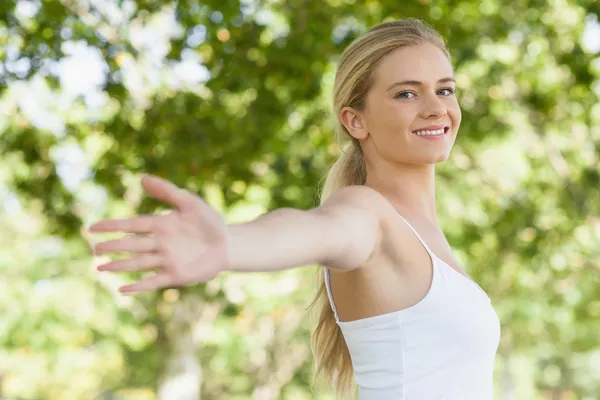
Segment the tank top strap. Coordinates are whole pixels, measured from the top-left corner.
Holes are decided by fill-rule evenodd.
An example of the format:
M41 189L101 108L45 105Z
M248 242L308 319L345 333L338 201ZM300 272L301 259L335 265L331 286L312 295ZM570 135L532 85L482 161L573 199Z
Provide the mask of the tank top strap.
M428 253L432 260L432 261L436 259L437 258L433 252L431 250L426 243L420 236L418 233L408 221L399 213L398 214L400 217L407 225L410 228L417 238L421 243Z
M330 283L330 279L329 272L328 268L323 267L323 269L325 285L326 285L327 295L332 309L335 317L336 322L340 322L337 312L333 299L332 290L331 292Z
M336 307L334 302L330 284L330 277L328 268L323 267L324 279L328 298L332 309L334 313L335 319L338 322L340 322ZM433 266L434 270L437 258L425 242L418 233L408 221L399 213L398 214L400 217L407 225L415 235L420 242L428 253L432 261Z

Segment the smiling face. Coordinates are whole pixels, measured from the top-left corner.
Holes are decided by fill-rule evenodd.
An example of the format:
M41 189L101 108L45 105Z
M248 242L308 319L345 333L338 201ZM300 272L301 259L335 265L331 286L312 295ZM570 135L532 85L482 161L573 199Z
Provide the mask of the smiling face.
M417 45L398 48L387 55L376 68L372 77L372 84L367 95L363 111L346 107L340 111L340 119L350 134L360 141L367 162L374 165L383 160L394 163L432 164L447 160L454 143L461 120L461 111L454 93L455 87L453 70L450 62L442 50L429 42Z

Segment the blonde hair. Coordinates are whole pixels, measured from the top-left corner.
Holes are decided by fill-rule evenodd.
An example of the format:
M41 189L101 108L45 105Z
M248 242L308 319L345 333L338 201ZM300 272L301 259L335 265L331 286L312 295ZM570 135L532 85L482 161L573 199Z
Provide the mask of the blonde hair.
M397 48L416 45L427 42L439 47L450 60L448 51L440 34L420 19L407 18L379 24L356 39L344 50L337 67L333 93L333 113L338 117L342 108L348 106L360 110L364 109L366 96L372 84L374 71L384 57ZM309 308L317 307L319 314L311 342L315 361L314 380L322 373L331 383L337 394L344 398L355 397L353 370L349 351L328 300L326 293L323 271L319 268L317 293ZM352 185L363 185L366 180L366 172L365 163L359 142L351 136L337 117L335 135L343 151L326 176L320 197L321 205L335 190ZM344 147L341 142L349 139Z

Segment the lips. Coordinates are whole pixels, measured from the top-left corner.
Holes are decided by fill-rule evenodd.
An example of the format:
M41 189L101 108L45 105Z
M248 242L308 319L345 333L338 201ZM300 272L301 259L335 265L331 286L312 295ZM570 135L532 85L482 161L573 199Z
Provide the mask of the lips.
M420 137L428 138L433 138L446 136L449 131L449 126L448 128L447 126L442 128L434 130L424 130L424 129L415 131L412 133Z
M449 129L449 125L432 125L428 126L422 127L413 131L413 133L415 133L419 131L430 131L444 129L445 131L445 133L447 133Z

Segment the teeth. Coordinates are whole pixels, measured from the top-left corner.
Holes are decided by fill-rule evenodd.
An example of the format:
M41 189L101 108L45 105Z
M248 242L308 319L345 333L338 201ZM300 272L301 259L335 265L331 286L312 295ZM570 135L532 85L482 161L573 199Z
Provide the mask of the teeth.
M437 130L432 130L430 131L424 130L414 132L419 136L430 135L440 135L444 133L444 129L441 129Z

